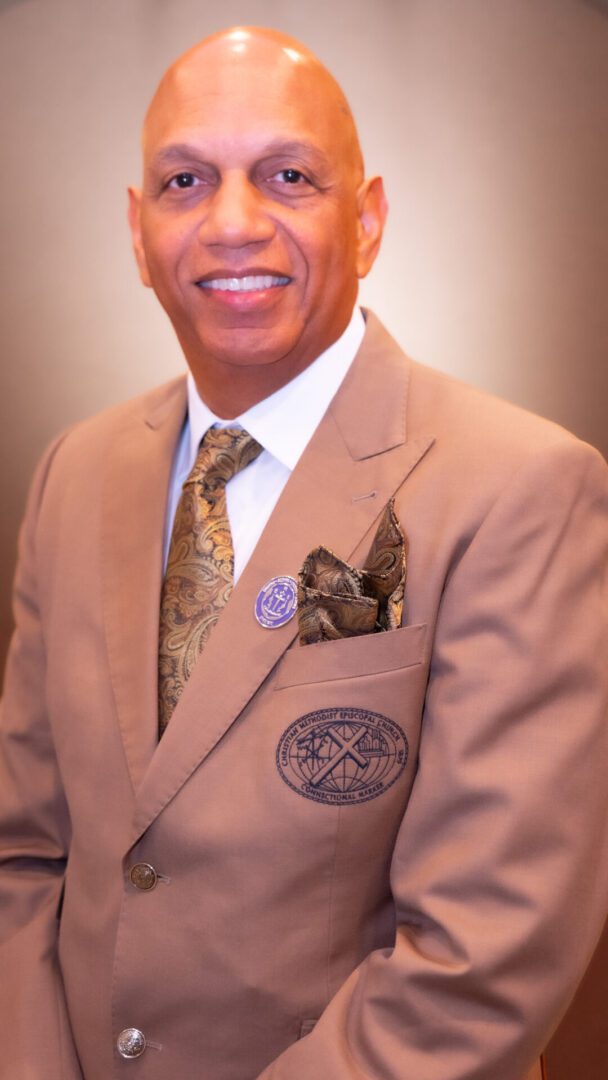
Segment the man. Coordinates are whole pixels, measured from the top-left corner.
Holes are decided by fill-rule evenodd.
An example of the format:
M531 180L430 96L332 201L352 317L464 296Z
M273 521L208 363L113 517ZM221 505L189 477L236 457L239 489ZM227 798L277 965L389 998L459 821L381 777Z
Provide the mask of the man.
M370 271L386 215L381 180L365 179L353 118L335 81L304 47L272 31L239 29L216 35L182 57L161 81L145 121L143 187L130 192L130 219L141 280L152 287L174 323L191 375L70 430L49 449L36 475L23 530L15 595L17 627L9 661L3 715L2 1076L16 1080L128 1077L227 1080L523 1080L566 1006L599 935L606 898L606 596L608 473L599 455L557 427L409 362L375 319L355 308L358 280ZM293 580L299 578L299 614L293 618Z

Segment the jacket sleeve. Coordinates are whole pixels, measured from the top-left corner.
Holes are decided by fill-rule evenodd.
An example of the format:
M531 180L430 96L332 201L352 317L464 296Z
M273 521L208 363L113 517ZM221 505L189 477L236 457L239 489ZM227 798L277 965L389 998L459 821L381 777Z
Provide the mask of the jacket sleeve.
M557 1025L589 960L606 916L608 889L608 471L599 453L566 438L535 454L512 477L447 575L435 636L417 777L394 850L391 878L397 921L394 948L369 954L332 999L311 1034L291 1046L263 1071L258 1080L445 1080L522 1080Z
M70 824L47 719L45 703L45 646L38 605L36 575L36 521L46 476L60 438L47 451L35 476L21 533L14 596L15 629L8 657L0 723L0 972L0 1077L12 1080L75 1080L82 1076L73 1044L57 959L58 922L64 869L70 845Z

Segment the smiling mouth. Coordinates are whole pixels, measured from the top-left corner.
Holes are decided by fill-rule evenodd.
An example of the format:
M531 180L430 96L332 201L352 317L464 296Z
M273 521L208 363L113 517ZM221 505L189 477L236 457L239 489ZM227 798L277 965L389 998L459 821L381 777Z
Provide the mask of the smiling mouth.
M198 281L197 285L204 289L232 292L252 292L265 290L289 284L292 279L286 276L272 275L249 275L241 277L221 277Z

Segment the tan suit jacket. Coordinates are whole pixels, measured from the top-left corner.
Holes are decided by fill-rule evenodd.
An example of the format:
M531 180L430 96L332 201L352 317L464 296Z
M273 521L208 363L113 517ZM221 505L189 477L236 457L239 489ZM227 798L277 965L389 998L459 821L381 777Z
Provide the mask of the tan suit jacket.
M135 1077L159 1080L521 1080L551 1034L592 952L605 914L608 874L606 832L608 470L598 454L558 428L409 361L370 315L364 345L290 480L183 694L160 747L156 739L156 651L164 517L172 457L186 408L183 379L76 427L54 444L37 473L23 530L16 590L17 631L9 660L3 719L2 809L0 1075L8 1080L104 1080ZM300 647L295 620L274 631L261 628L252 615L257 592L275 574L296 574L306 553L319 542L362 565L384 506L392 494L409 543L405 625L394 632ZM348 797L358 745L310 765L328 770L322 796L295 776L301 759L283 753L294 731L313 752L320 724L346 719L344 743L363 727L374 736L376 783L360 783L361 797ZM133 1026L149 1040L142 1057L125 1061L116 1051L117 1035ZM160 880L149 892L131 884L131 866L153 864ZM66 872L61 924L55 919Z

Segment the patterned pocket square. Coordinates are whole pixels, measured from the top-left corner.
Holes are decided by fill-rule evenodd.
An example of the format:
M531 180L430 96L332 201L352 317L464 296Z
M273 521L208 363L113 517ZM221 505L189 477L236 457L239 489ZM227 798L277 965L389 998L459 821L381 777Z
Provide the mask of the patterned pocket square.
M298 612L300 643L304 644L396 629L401 623L406 575L406 540L394 510L394 502L392 498L385 508L363 569L354 568L325 547L319 546L309 553L300 570L298 585Z

